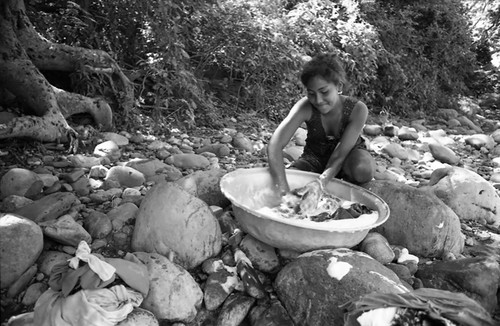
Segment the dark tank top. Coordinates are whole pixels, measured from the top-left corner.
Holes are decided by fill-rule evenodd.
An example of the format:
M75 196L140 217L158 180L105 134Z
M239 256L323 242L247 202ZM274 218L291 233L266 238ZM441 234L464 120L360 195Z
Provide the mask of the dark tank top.
M342 136L347 125L353 109L358 100L352 97L346 97L343 103L343 108L341 125L339 134L339 138L332 136L327 136L322 124L321 117L321 113L316 108L312 107L312 116L306 123L308 132L307 133L306 143L302 156L304 159L317 161L323 166L325 166L333 151L338 144ZM360 136L355 144L354 148L365 148L364 139Z

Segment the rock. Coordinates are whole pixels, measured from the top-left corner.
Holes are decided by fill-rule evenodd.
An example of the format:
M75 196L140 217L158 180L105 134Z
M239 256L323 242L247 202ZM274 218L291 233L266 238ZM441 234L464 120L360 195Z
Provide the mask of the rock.
M170 150L172 147L173 146L168 143L163 141L158 140L154 140L146 146L148 150L157 151L164 149Z
M59 179L57 176L50 174L44 173L42 174L38 174L43 183L43 188L47 188L52 187L55 183L59 181Z
M191 169L198 170L207 168L210 164L209 160L205 157L203 155L195 154L181 153L183 154L175 154L165 159L166 164L172 164L176 167L182 169Z
M7 213L11 213L33 202L34 201L30 199L22 196L14 195L10 195L3 199L0 211Z
M92 210L84 221L84 225L85 229L89 232L93 239L102 239L111 233L112 229L112 224L110 218L105 214L101 212Z
M47 284L39 282L38 282L31 284L27 289L22 299L22 304L26 306L30 306L35 304L38 299L48 288Z
M235 257L237 272L241 279L244 286L245 292L252 297L258 299L263 299L266 295L264 288L256 272L253 267L252 263L240 249L235 249Z
M5 214L0 214L0 274L0 288L3 289L9 286L21 276L37 260L43 249L43 236L41 228L31 220L9 213Z
M33 199L41 193L43 186L43 182L39 176L35 173L29 170L24 169L20 168L13 168L3 175L0 181L0 200L8 196L13 195L23 196L28 198Z
M426 119L420 119L418 120L412 120L410 123L410 127L414 128L417 132L420 131L425 132L429 130L424 126L425 120ZM409 131L412 132L412 130Z
M417 130L415 128L403 126L403 127L400 128L398 132L398 138L403 141L408 140L417 140L419 137Z
M255 302L255 299L242 294L236 293L232 293L229 297L224 303L219 314L217 321L217 326L239 326L243 321L247 315L251 308Z
M57 192L46 196L27 205L15 211L15 214L28 218L36 222L41 222L55 219L69 211L69 210L78 200L74 194L70 193Z
M483 132L481 128L475 124L470 119L465 116L460 116L456 119L464 126L466 126L471 129L477 133L481 133Z
M153 313L145 309L136 307L128 314L126 319L115 325L119 326L160 326L159 322Z
M218 258L210 258L206 260L205 260L202 265L202 271L207 274L209 275L213 273L224 269L226 267L225 266L222 260Z
M412 284L412 275L409 268L406 266L402 264L393 263L389 263L385 265L385 266L390 269L398 276L400 280L404 281L410 284Z
M33 280L38 270L37 265L35 264L30 267L17 279L16 279L14 283L10 285L7 293L7 297L12 298L13 298L26 289L26 288Z
M104 139L108 141L112 141L118 146L125 146L129 144L129 139L126 137L122 135L116 133L110 132L102 132L101 135Z
M202 200L210 206L213 205L223 207L229 206L230 202L221 191L220 184L220 180L228 171L221 169L211 169L204 171L196 171L176 181L176 183L183 187L188 192Z
M94 157L86 156L81 154L77 154L75 155L69 155L67 159L68 159L73 167L80 168L90 168L94 166L103 165L105 165L105 161L109 161L109 159L101 157Z
M89 178L97 178L95 179L101 178L105 178L109 170L107 167L101 165L91 166L89 173Z
M195 151L196 154L199 154L207 152L215 154L216 156L221 158L229 156L230 152L230 148L225 144L219 143L215 144L209 144L202 147L196 150Z
M457 118L458 118L459 114L456 110L452 109L438 109L437 111L437 115L446 119Z
M366 254L348 249L334 249L316 250L301 255L295 260L286 265L278 274L275 281L276 292L295 325L313 325L318 326L343 325L344 312L339 306L356 297L376 291L382 293L402 293L410 291L400 281L396 274Z
M390 143L388 144L382 148L382 152L383 152L389 155L390 157L394 157L398 158L402 160L407 160L408 158L408 154L405 149L405 148L400 145L396 143Z
M385 125L383 128L383 134L388 137L394 137L398 135L399 129L397 126L391 125Z
M253 145L251 141L244 134L240 132L239 132L232 138L232 143L235 148L243 150L249 153L253 153Z
M382 264L386 264L391 262L395 259L395 255L388 242L386 238L380 234L376 232L369 232L365 238L360 244L360 251L365 252L373 258L378 261Z
M112 224L113 230L117 231L121 230L124 225L129 224L134 220L136 216L139 209L135 204L127 202L109 211L107 215L110 220Z
M289 326L293 325L293 322L285 309L279 300L274 300L268 305L261 305L253 307L249 314L249 318L252 326Z
M77 247L81 240L91 244L92 239L91 235L87 232L83 226L76 222L71 215L66 214L62 216L55 220L50 220L39 224L42 228L44 235L62 244Z
M110 168L105 178L106 181L111 180L116 181L121 185L119 186L130 187L141 186L145 182L145 178L144 174L130 167L126 166L114 166Z
M465 143L472 146L477 149L484 147L490 150L494 147L495 147L495 141L491 136L483 134L474 134L464 139Z
M89 197L90 198L92 202L99 204L109 201L113 198L120 197L121 197L122 191L120 188L110 188L112 189L104 190L99 190L95 192L90 194Z
M363 131L365 135L373 137L381 135L383 132L383 127L377 124L368 124L364 126Z
M159 319L165 319L171 321L191 322L196 317L197 311L201 306L203 298L203 293L199 286L190 274L180 266L172 262L162 255L154 253L134 252L139 260L146 264L149 273L150 285L149 293L140 306L150 311Z
M246 235L241 242L240 245L241 250L243 251L252 263L253 266L259 270L266 273L272 273L276 271L280 267L279 260L275 251L275 248L268 245L256 239L250 235Z
M157 174L153 176L148 177L148 181L150 181L156 183L165 182L163 181L170 182L175 181L181 178L182 177L182 173L179 169L174 166L170 165L167 164L166 166L159 171L157 171Z
M168 169L168 165L165 163L157 159L149 159L137 158L125 163L125 166L132 168L142 173L148 181L152 177L163 172L164 169Z
M113 162L117 161L120 158L121 154L120 150L118 146L114 141L110 140L98 144L94 149L93 154L94 155L100 157L107 157Z
M215 310L219 308L227 298L231 294L238 284L238 280L237 275L230 272L225 269L221 269L221 270L211 273L206 281L204 289L204 297L205 307L209 310Z
M496 143L500 143L500 129L496 129L490 136Z
M456 165L460 160L460 159L452 150L445 146L440 144L429 144L429 149L433 157L443 163L447 163L452 165Z
M201 264L205 259L217 255L221 249L221 230L217 220L206 203L183 190L180 186L172 183L163 183L155 186L149 191L142 202L137 215L132 241L132 248L137 251L156 252L165 256L175 252L174 261L187 269L193 268Z
M442 129L438 129L436 130L429 130L428 133L432 139L433 140L438 143L444 146L447 146L455 144L455 141L447 135L446 131ZM422 139L421 139L424 143L426 141ZM428 138L427 142L431 141Z
M90 192L91 186L88 178L84 177L81 177L75 182L71 184L71 188L72 187L75 194L79 196L87 196Z
M461 126L461 125L460 121L454 118L447 120L447 125L448 127L453 129L454 128Z
M435 170L426 189L430 190L455 212L461 221L466 221L471 220L490 224L495 223L500 223L500 198L492 184L473 171L459 167Z
M464 241L460 226L460 222L456 214L436 196L430 192L415 188L398 182L377 180L370 182L363 187L377 194L389 205L391 213L389 219L383 224L374 230L384 236L390 244L403 246L416 255L427 257L441 257L444 251L448 251L458 254L463 250Z
M415 276L422 280L425 287L429 287L436 288L453 292L461 292L476 300L487 310L491 313L497 308L497 289L499 284L500 272L499 264L496 260L489 257L472 257L448 261L435 261L428 264L421 265Z

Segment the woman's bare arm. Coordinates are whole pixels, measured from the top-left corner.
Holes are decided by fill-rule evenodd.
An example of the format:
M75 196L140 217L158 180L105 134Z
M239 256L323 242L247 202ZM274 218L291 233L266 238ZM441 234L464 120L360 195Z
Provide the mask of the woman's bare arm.
M311 106L306 97L304 97L298 101L292 108L286 118L282 121L273 134L268 145L268 161L271 175L274 185L282 196L284 194L290 190L286 177L283 161L283 148L287 145L291 138L302 123L310 118L311 114Z

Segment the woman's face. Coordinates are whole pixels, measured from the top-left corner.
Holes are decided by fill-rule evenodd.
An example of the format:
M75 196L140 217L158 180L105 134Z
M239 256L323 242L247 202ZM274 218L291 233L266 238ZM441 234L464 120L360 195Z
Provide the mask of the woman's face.
M307 90L307 97L311 104L322 114L326 114L332 111L333 109L338 107L337 103L340 103L340 98L339 91L341 91L338 85L332 82L328 81L323 78L319 76L316 76L311 78L306 86Z

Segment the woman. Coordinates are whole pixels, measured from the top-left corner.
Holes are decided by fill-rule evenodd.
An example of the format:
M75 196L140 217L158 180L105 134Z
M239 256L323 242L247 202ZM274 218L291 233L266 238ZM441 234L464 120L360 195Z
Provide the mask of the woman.
M340 177L352 183L360 184L372 180L375 168L374 159L366 149L364 139L360 136L368 115L368 109L364 103L348 96L342 95L343 90L347 87L347 83L345 71L335 55L331 54L322 54L313 58L304 65L300 78L307 91L307 95L298 101L278 127L271 138L268 148L269 165L272 178L280 194L283 195L290 191L286 177L282 151L301 124L306 122L308 133L303 154L300 158L292 163L291 168L320 173L319 184L323 187L331 178Z

